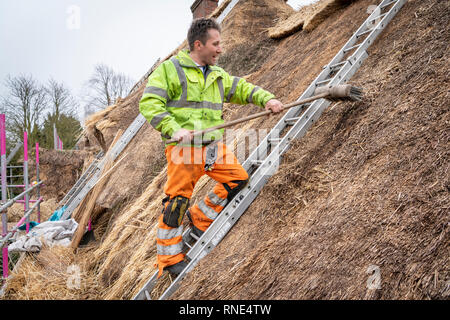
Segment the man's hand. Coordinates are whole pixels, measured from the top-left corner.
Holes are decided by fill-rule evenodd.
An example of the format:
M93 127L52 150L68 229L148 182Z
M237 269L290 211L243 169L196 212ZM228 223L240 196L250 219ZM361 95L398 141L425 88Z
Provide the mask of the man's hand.
M181 128L173 134L172 139L176 140L179 142L184 142L186 143L190 141L193 137L192 132L193 134L193 130L189 130L182 128Z
M279 100L275 99L272 99L268 101L265 106L265 110L270 110L274 113L278 113L282 111L283 111L283 105Z

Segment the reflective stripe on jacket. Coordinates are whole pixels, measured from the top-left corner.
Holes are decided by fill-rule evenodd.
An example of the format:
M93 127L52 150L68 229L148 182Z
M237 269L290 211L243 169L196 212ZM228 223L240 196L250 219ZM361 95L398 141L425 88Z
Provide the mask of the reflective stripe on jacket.
M191 130L202 130L224 123L222 116L223 103L228 102L236 104L243 104L252 103L261 107L265 107L265 103L276 96L238 77L231 76L221 68L217 66L208 66L205 75L189 56L189 51L179 51L177 56L163 62L149 77L147 85L139 104L139 110L155 129L161 132L163 140L167 140L180 128ZM223 133L223 129L208 133L203 137L204 141L221 139Z

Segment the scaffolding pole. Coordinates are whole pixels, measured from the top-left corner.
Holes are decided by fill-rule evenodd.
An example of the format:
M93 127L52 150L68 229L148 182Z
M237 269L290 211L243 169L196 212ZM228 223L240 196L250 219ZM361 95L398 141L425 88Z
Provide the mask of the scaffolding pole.
M54 149L57 150L58 148L57 137L58 137L57 135L56 126L54 123L53 128L54 144Z
M1 170L1 181L2 191L1 189L2 205L7 201L6 174L6 142L5 119L5 114L0 114L0 138ZM8 278L8 246L2 248L2 254L3 278ZM2 219L2 237L5 237L8 232L7 219L7 210L5 209L1 211Z
M24 133L24 160L23 164L24 176L24 187L26 191L29 187L28 174L28 135L26 131ZM25 202L24 203L24 210L26 213L29 209L29 195L27 192L24 197ZM26 233L30 232L29 231L29 224L30 220L28 216L26 219Z
M28 133L24 132L23 146L24 148L24 159L23 166L7 166L6 149L6 131L5 127L6 119L5 114L0 114L0 171L1 175L0 179L1 183L1 202L0 209L2 225L1 239L0 241L2 253L2 265L3 269L2 276L5 280L8 277L9 267L8 247L7 242L22 224L26 223L26 231L28 234L30 227L30 216L35 208L37 210L37 220L40 224L40 203L44 200L40 195L40 186L43 182L39 176L39 144L36 142L36 181L29 185L28 164ZM7 209L16 202L19 203L24 203L24 215L12 230L8 232L8 224ZM23 168L23 185L7 185L7 169L9 169L11 178L13 177L12 172L12 168ZM12 199L8 200L7 195L7 187L20 187L25 189L22 193ZM30 193L36 188L37 200L30 200ZM30 203L34 204L30 209ZM62 142L59 144L62 146Z
M36 184L38 184L40 180L39 169L39 143L36 142L36 147L35 151L36 157ZM37 208L37 222L40 223L40 203L39 201ZM38 186L36 190L36 195L37 199L40 199L40 187Z

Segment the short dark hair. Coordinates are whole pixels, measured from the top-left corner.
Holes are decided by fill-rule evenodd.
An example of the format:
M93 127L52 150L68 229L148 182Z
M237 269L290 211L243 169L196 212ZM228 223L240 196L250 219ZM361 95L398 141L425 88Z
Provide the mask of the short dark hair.
M194 48L194 43L196 40L200 40L202 44L206 44L208 37L208 29L215 29L221 31L219 24L213 19L205 18L200 18L193 20L188 31L187 39L191 52Z

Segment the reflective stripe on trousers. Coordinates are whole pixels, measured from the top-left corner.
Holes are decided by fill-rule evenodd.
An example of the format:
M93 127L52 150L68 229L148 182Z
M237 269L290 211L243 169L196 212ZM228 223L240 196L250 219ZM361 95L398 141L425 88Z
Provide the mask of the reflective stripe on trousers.
M182 252L183 246L183 242L178 243L173 245L165 246L157 244L157 254L160 255L175 255Z
M159 277L162 273L164 267L172 265L178 263L184 259L184 254L182 253L183 247L182 235L183 229L183 225L176 228L172 228L166 225L163 221L163 214L161 214L158 221L157 238L157 259L159 271Z

